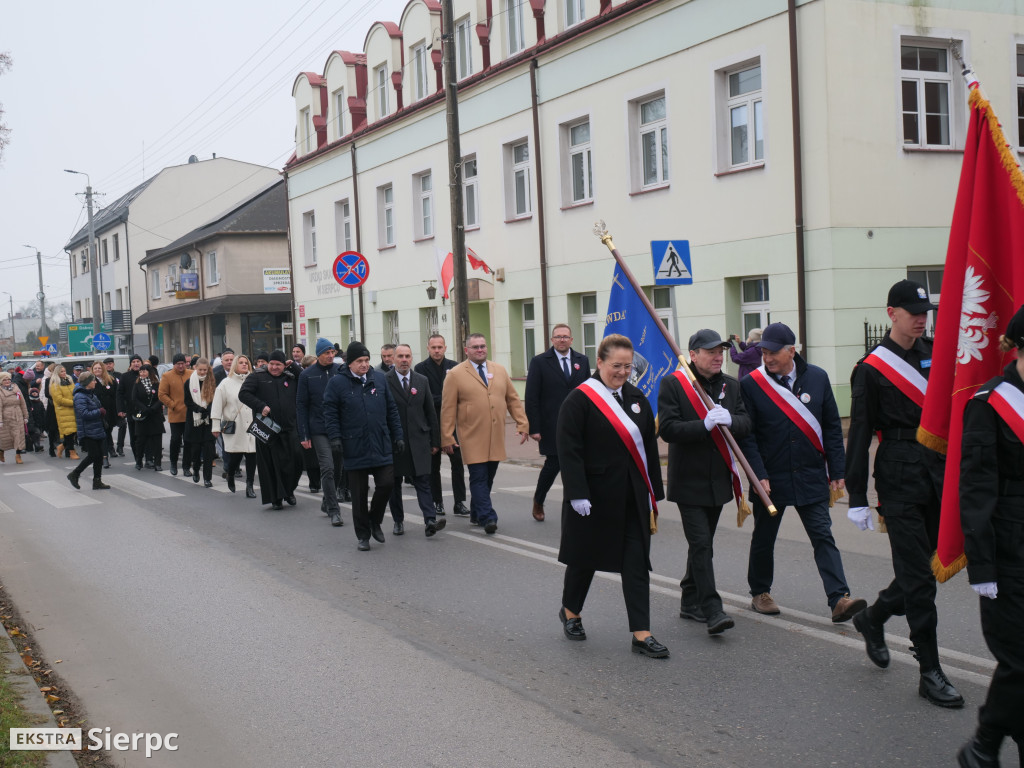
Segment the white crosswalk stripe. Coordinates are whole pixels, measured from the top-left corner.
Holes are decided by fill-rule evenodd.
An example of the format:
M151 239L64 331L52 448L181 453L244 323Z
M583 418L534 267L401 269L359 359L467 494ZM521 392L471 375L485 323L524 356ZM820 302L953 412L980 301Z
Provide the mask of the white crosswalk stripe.
M74 490L66 480L62 482L48 481L19 484L19 487L31 497L45 502L56 508L69 508L101 504L101 500L84 490L91 487L91 478L83 477L80 481L83 490Z
M103 481L118 490L140 499L149 499L179 497L185 495L124 474L108 474L103 476Z
M504 487L496 489L499 491L513 493L526 493L524 492L534 493L536 489L536 485L532 485L528 486ZM553 484L550 490L552 492L561 491L563 487L559 484Z

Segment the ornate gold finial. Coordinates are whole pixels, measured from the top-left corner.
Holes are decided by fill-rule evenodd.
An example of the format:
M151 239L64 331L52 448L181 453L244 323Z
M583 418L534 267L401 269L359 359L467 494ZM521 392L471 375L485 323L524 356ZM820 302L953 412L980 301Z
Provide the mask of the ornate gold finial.
M608 247L610 251L614 251L615 247L610 236L607 232L605 222L602 220L598 220L595 224L593 231L596 236Z

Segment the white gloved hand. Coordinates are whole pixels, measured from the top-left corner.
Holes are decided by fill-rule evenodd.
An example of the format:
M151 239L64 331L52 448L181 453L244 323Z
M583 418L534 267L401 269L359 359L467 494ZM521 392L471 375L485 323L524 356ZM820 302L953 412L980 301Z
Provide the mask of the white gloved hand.
M866 507L851 507L848 511L847 515L849 520L855 524L861 530L875 530L871 508Z
M716 426L722 426L727 427L732 425L732 418L731 414L727 409L720 405L716 405L710 409L704 420L705 427L709 432Z
M588 516L591 511L591 503L589 499L575 499L570 501L570 504L577 513L582 516Z
M998 591L998 586L996 582L984 582L986 583L972 584L970 586L979 596L991 599L996 599Z

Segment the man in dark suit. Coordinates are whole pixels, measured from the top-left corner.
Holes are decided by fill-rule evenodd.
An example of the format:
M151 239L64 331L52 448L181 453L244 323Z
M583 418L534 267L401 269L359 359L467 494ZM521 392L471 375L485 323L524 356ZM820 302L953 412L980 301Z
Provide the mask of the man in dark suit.
M455 361L446 357L446 345L444 337L435 333L428 338L428 351L429 357L416 365L414 371L425 376L429 383L438 421L440 417L443 385L448 372L457 365ZM458 516L469 516L469 509L465 506L466 486L461 451L456 447L449 456L454 504L454 514ZM430 479L431 491L435 512L438 517L443 517L445 513L443 502L440 468L443 452L432 455Z
M395 367L395 362L394 357L396 345L391 343L382 345L380 352L381 356L381 363L379 367L380 371L387 373Z
M558 414L564 400L571 390L590 377L590 365L586 356L571 349L573 339L570 327L565 324L558 324L552 330L551 349L531 359L528 371L524 401L532 439L539 441L539 452L546 458L538 479L534 496L532 514L535 520L542 521L546 518L543 506L547 494L559 473L559 464L556 441L556 433Z
M418 502L424 518L426 536L431 537L447 523L444 517L437 519L430 490L431 457L440 451L439 425L429 383L424 375L412 371L412 348L406 344L398 344L394 351L395 367L385 375L396 404L405 439L405 451L394 455L394 484L390 504L394 525L393 533L401 536L404 532L404 508L401 489L403 478L415 488Z

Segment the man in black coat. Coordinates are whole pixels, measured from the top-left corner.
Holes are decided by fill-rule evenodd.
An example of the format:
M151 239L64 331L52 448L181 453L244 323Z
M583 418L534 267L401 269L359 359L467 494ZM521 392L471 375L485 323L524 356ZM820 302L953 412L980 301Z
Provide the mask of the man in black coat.
M540 473L534 495L532 513L534 520L543 521L545 517L543 505L547 494L559 473L556 433L558 414L562 404L569 392L590 377L590 365L586 356L571 349L573 339L571 328L565 324L556 324L552 330L551 349L531 359L528 370L524 401L531 437L539 442L539 452L546 457Z
M257 439L256 446L257 467L261 489L261 504L271 503L274 510L283 509L282 500L293 506L297 503L294 494L303 466L296 424L296 407L297 383L293 375L285 370L286 359L282 350L275 350L270 353L267 367L249 374L239 391L239 401L250 408L254 415L269 417L281 427L281 432L265 443Z
M431 457L440 451L440 430L429 383L424 375L412 371L412 348L406 344L398 344L394 352L395 367L385 375L394 398L405 438L405 451L394 455L394 485L390 502L395 536L404 534L404 508L401 490L403 478L414 486L429 538L446 525L444 517L437 519L430 490Z
M395 367L395 353L396 345L389 343L383 345L380 350L381 362L379 370L385 374Z
M340 452L334 452L330 446L323 414L323 396L330 379L344 372L346 366L335 362L335 346L325 338L317 338L315 349L318 361L299 374L296 406L298 435L302 449L314 451L318 462L324 497L320 508L328 516L335 527L343 525L340 514L339 499L341 488L347 486L347 478L342 477L342 457Z
M737 439L749 434L751 426L736 379L722 373L724 350L730 346L716 331L704 328L689 338L690 367L699 385L715 404L710 410L706 407L684 373L662 378L658 399L659 436L669 444L668 485L667 499L678 503L684 531L689 546L686 570L682 583L681 617L707 623L708 634L718 634L733 626L735 621L724 612L722 600L716 590L713 566L713 540L723 505L734 497L733 466L727 449L724 457L720 448L725 442L715 430L728 427Z
M428 380L437 418L440 419L443 386L448 372L458 364L454 361L445 357L446 345L444 337L435 333L428 338L428 359L422 361L414 367L414 371L425 376ZM449 456L453 496L455 503L453 513L458 516L469 516L469 509L465 506L466 488L461 451L456 446ZM432 456L430 478L431 493L436 516L441 517L445 515L443 501L440 470L443 453L439 452Z
M129 444L137 465L142 463L138 448L138 442L136 436L135 421L126 417L132 406L133 389L138 377L138 372L144 362L140 355L133 354L130 359L129 369L120 377L117 389L116 404L119 419L127 419L127 427L129 435ZM123 455L123 442L119 446L119 455Z

